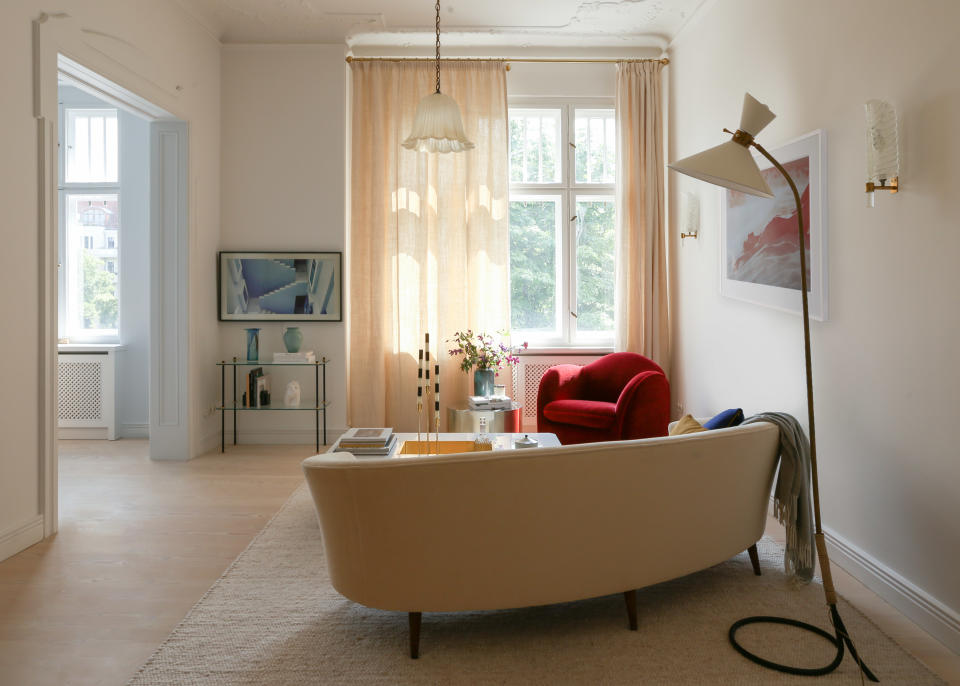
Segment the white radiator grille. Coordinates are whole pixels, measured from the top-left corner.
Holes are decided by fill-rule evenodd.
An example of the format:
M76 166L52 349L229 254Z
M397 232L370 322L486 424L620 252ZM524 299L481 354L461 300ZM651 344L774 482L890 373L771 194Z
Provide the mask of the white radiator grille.
M513 397L523 404L523 423L531 429L535 429L537 413L537 398L541 379L548 369L559 364L569 364L584 365L597 359L602 355L523 355L519 364L515 368L513 376Z
M99 360L94 362L82 361L60 361L58 368L58 386L59 420L101 420L103 416L103 406L101 392L102 384L102 365Z
M115 356L113 352L71 353L60 352L58 358L58 426L69 431L75 429L84 430L106 428L106 438L113 441L116 437L115 398ZM61 432L61 437L98 437L83 433L79 435L68 435Z

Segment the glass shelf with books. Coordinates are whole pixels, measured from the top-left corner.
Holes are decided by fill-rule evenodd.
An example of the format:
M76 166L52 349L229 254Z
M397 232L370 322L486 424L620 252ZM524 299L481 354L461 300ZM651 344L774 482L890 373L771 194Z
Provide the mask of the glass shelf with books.
M326 394L326 367L330 360L324 357L311 361L260 361L233 359L216 362L221 371L221 403L214 409L221 413L221 452L225 452L226 434L226 415L232 412L233 430L233 444L238 445L237 417L239 412L258 411L309 411L314 413L315 433L315 447L318 453L321 443L321 420L323 444L327 444L327 422L326 411L330 404ZM247 404L247 395L272 400L269 383L261 385L257 382L270 377L261 370L266 367L297 367L303 369L312 369L315 385L313 397L294 405L285 405L281 394L274 396L280 402L266 402L260 405ZM232 397L227 396L227 369L232 369ZM242 367L243 383L238 384L238 371Z
M312 362L283 362L261 361L248 361L244 360L224 361L216 362L217 366L231 367L240 366L282 366L305 367L318 367L325 366L330 361L325 358Z
M220 406L216 408L217 410L236 411L255 411L262 410L285 411L321 411L330 405L329 401L318 403L315 401L308 401L296 406L287 406L280 403L250 407L242 405L240 402L232 403L228 403L224 406Z

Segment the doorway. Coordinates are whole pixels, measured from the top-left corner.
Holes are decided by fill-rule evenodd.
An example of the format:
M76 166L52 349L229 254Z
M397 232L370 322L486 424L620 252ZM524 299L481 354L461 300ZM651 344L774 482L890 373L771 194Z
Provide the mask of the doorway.
M49 353L41 367L41 387L44 393L42 514L44 537L56 532L58 523L59 475L57 434L60 422L61 353L90 355L79 361L112 356L112 366L101 379L101 415L100 438L148 438L151 459L189 459L188 409L188 306L187 124L167 111L58 52L41 40L36 100L41 168L41 229L43 255L45 339Z
M58 76L58 437L62 439L144 439L149 437L149 387L150 281L141 277L150 271L150 119L99 97L92 89L61 71Z

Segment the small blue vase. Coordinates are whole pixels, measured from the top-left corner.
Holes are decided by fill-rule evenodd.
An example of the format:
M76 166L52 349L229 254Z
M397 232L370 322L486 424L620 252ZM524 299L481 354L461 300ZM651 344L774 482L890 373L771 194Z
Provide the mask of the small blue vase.
M259 361L259 328L249 328L244 330L246 331L246 361Z
M299 328L300 327L288 327L284 330L283 339L287 352L296 353L300 350L303 340L303 335Z
M474 373L474 395L488 397L494 394L495 371L491 369L477 369Z

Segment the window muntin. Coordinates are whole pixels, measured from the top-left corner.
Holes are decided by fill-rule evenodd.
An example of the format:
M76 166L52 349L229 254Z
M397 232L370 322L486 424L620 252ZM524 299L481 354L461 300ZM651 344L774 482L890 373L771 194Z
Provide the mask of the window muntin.
M118 183L119 135L117 109L71 108L64 108L65 151L64 156L64 183Z
M558 108L509 108L510 159L510 183L533 184L552 184L561 182L563 149L561 144L562 122L562 110Z
M616 139L614 107L567 103L538 106L510 106L510 150L511 330L534 346L555 347L586 345L608 346L613 344L613 277L615 213Z
M575 170L575 181L579 184L615 184L616 148L616 139L614 109L586 108L577 107L574 114Z

